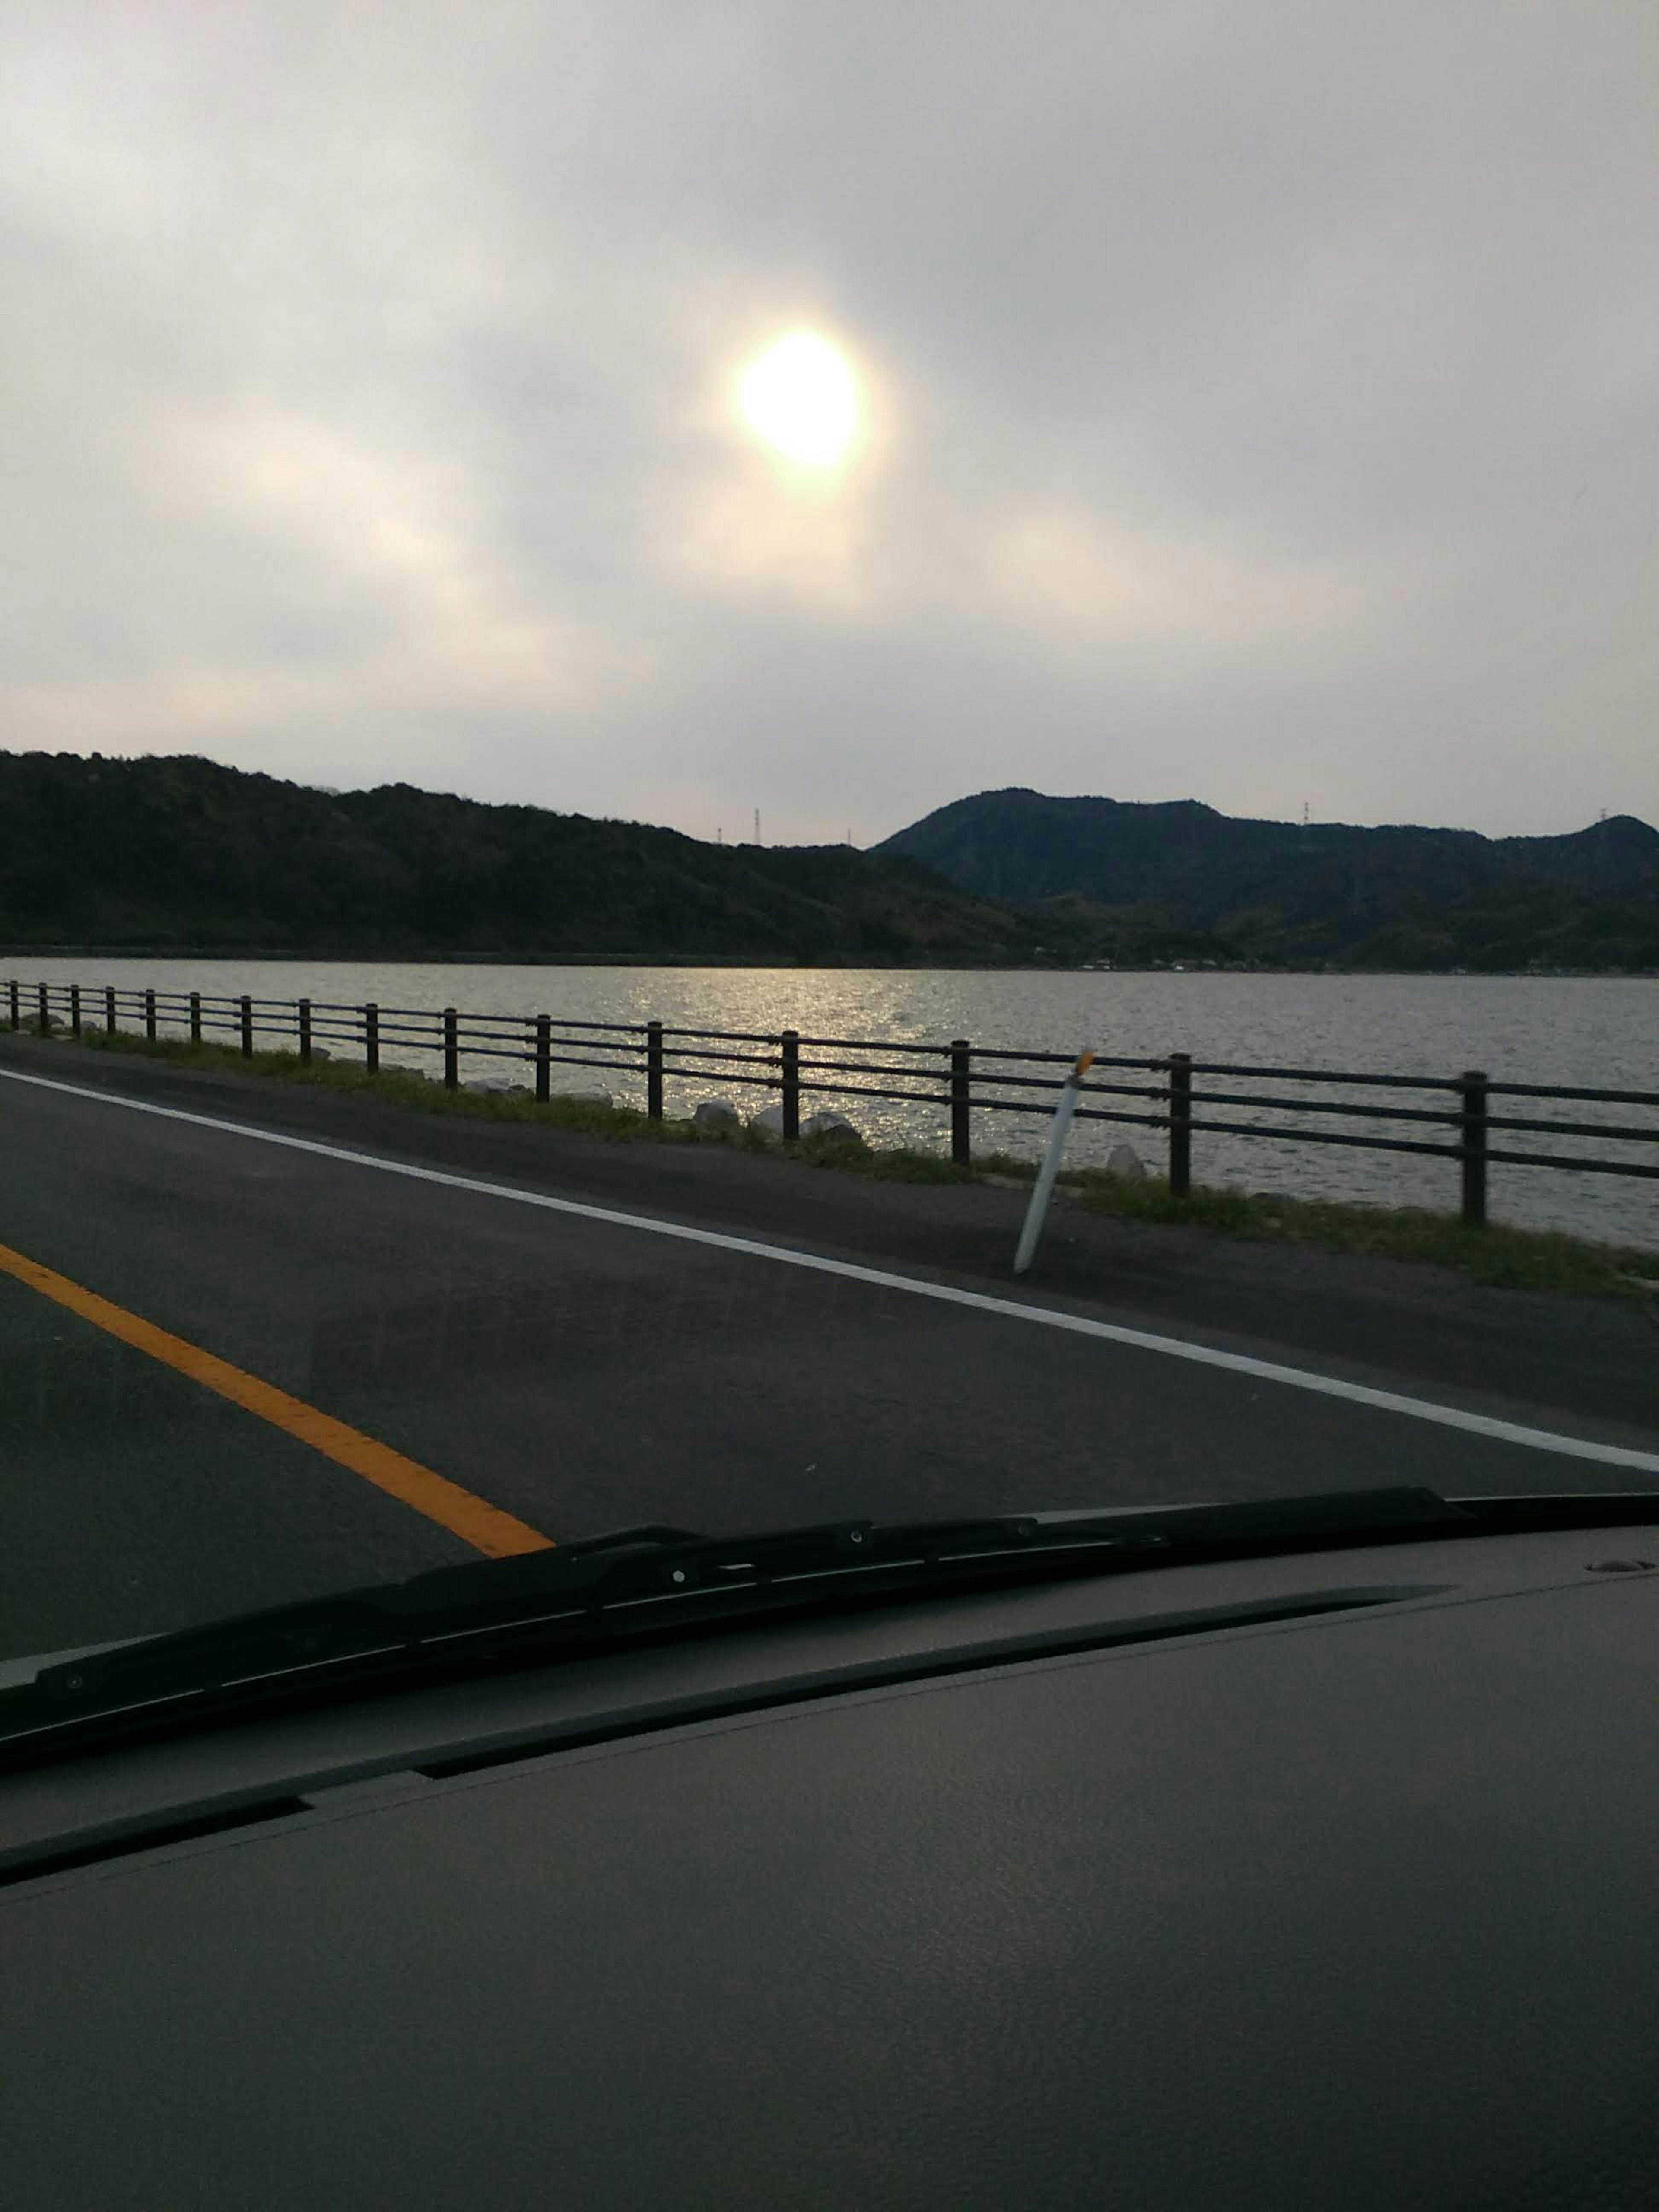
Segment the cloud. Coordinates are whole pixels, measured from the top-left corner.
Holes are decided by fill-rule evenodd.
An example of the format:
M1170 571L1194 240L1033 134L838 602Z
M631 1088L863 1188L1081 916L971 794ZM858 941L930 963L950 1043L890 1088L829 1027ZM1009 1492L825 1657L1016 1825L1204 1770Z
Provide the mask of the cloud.
M566 6L102 5L62 0L0 23L0 414L9 455L0 478L0 713L10 746L191 750L337 784L393 777L712 829L761 805L778 835L874 836L963 790L1009 781L1267 810L1548 830L1614 806L1658 817L1655 400L1659 400L1659 28L1646 6L1515 2L1495 18L1413 0L1382 11L1351 0L1176 0L1157 10L665 0ZM840 476L807 481L746 436L732 401L740 367L781 330L823 329L858 367L867 436Z

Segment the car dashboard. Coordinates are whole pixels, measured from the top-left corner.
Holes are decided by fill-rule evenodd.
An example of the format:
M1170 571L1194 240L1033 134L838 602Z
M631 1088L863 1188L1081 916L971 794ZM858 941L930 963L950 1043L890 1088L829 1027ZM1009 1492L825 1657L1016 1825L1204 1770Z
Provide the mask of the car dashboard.
M154 2207L878 2206L1630 2206L1659 2203L1653 1839L1659 1828L1654 1688L1659 1532L1651 1526L1421 1541L1133 1573L785 1621L131 1745L0 1779L0 2125L9 2212Z

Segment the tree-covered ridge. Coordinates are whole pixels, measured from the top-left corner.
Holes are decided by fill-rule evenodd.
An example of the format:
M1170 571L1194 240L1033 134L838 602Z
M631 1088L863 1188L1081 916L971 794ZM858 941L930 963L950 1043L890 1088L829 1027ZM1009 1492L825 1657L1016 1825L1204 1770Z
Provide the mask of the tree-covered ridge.
M663 828L426 793L402 784L333 793L184 756L124 759L0 752L0 944L295 951L389 957L428 955L995 965L1044 958L1399 969L1659 969L1659 833L1629 816L1562 837L1491 840L1468 831L1235 820L1194 801L1150 806L1006 790L957 801L876 848L714 846Z
M915 860L836 848L769 848L705 844L671 830L520 805L492 805L399 785L336 794L186 757L118 758L0 753L0 943L290 950L362 954L520 953L571 958L611 957L940 962L1005 960L1028 948L1025 927L1000 908L955 890Z
M1045 912L1058 935L1119 959L1176 957L1398 969L1570 968L1636 970L1659 968L1659 832L1632 816L1616 816L1567 836L1492 840L1470 831L1402 826L1307 825L1230 817L1194 801L1142 805L1009 789L957 800L889 839L878 851L921 860L966 891Z

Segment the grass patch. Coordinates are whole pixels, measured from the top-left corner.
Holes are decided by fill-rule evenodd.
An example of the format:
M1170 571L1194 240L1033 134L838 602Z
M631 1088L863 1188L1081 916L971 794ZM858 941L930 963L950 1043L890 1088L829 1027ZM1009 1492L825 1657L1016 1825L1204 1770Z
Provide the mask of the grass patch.
M441 1082L410 1070L384 1067L374 1074L356 1060L317 1060L305 1065L295 1051L259 1050L246 1057L239 1047L172 1038L150 1039L131 1031L87 1030L80 1041L83 1048L124 1054L244 1074L252 1073L334 1091L357 1093L420 1112L497 1121L528 1121L613 1140L707 1145L858 1174L872 1179L920 1183L964 1183L974 1178L946 1158L908 1149L874 1151L830 1135L805 1139L787 1155L775 1139L746 1125L728 1132L699 1133L690 1118L654 1121L637 1109L556 1096L544 1103L523 1095L447 1089ZM53 1025L52 1042L72 1042L68 1032Z
M974 1156L975 1171L981 1176L992 1176L1027 1182L1035 1182L1038 1170L1038 1162L999 1151ZM1060 1180L1075 1181L1075 1176L1063 1172Z
M1659 1255L1556 1232L1497 1224L1468 1229L1456 1215L1419 1208L1391 1208L1196 1186L1187 1199L1175 1198L1161 1178L1138 1182L1082 1170L1067 1177L1080 1203L1090 1211L1152 1224L1196 1226L1226 1236L1435 1264L1492 1286L1638 1299L1647 1294L1626 1278L1644 1275L1659 1289Z
M971 1171L943 1156L908 1148L876 1150L830 1135L801 1139L795 1156L807 1165L858 1175L869 1179L917 1184L966 1184L975 1180Z
M100 1030L84 1032L82 1048L167 1060L175 1064L266 1077L324 1090L362 1095L418 1112L495 1121L529 1121L611 1139L681 1143L696 1140L690 1122L653 1122L641 1111L556 1095L544 1103L526 1095L447 1089L441 1082L406 1068L384 1067L372 1073L362 1062L330 1059L302 1063L296 1051L259 1050L246 1057L238 1047L178 1039L155 1039L119 1030L112 1035ZM66 1035L54 1032L56 1042L71 1042Z

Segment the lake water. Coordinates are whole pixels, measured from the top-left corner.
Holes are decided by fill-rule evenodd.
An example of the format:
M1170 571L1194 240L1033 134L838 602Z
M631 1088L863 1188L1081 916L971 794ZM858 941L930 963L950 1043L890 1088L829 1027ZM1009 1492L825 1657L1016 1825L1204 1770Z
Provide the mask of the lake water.
M963 1036L977 1045L1143 1057L1184 1049L1198 1060L1441 1077L1478 1066L1497 1079L1659 1091L1659 982L1654 980L696 968L568 968L307 961L91 960L15 956L3 966L22 979L351 1003L620 1022L659 1019L674 1027L772 1033L790 1026L807 1034L894 1042L941 1042ZM1196 1132L1192 1141L1194 1180L1306 1195L1455 1207L1459 1176L1455 1162ZM1634 1178L1571 1174L1498 1164L1491 1168L1491 1218L1659 1247L1659 1183ZM860 1099L840 1104L875 1142L945 1145L942 1115L890 1102ZM1646 1109L1495 1100L1492 1109L1659 1128L1659 1112ZM1126 1137L1155 1168L1164 1161L1161 1132L1079 1123L1069 1158L1086 1163ZM975 1148L1034 1152L1044 1125L1035 1116L975 1115ZM1653 1161L1659 1149L1494 1133L1494 1146ZM670 1112L720 1092L717 1082L670 1082ZM1311 1115L1307 1125L1389 1134L1385 1126ZM566 1068L570 1088L606 1079ZM1380 1097L1321 1087L1310 1097ZM643 1103L624 1080L611 1084L617 1097ZM1234 1108L1213 1108L1217 1119L1255 1119ZM1407 1093L1403 1103L1433 1107L1435 1097ZM745 1111L761 1094L737 1094Z

